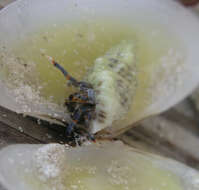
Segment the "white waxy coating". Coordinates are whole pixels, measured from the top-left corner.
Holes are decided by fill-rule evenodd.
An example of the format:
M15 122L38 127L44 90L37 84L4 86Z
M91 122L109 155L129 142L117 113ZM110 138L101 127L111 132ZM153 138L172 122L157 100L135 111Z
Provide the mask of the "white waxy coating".
M87 79L93 86L95 91L96 97L96 118L92 121L91 126L92 133L95 133L107 127L112 125L113 121L119 120L123 118L128 111L131 106L136 89L137 80L136 75L136 65L135 46L134 42L130 41L122 41L121 43L112 48L103 56L97 59L96 60L92 69L88 75Z

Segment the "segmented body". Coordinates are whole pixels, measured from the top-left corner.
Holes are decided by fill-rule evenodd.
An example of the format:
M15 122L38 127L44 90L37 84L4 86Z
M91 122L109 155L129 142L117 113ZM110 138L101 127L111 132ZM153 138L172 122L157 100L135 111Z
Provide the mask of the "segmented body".
M116 120L123 118L128 111L131 106L133 97L135 93L137 81L136 74L136 65L135 48L133 42L122 41L119 45L116 46L111 49L103 56L97 59L96 60L92 68L82 82L79 82L67 73L67 71L63 68L50 57L46 56L53 64L56 67L63 73L67 80L69 80L73 86L79 89L76 93L70 95L66 100L65 104L71 116L71 120L68 125L66 130L67 136L74 136L78 137L83 134L85 136L86 133L87 138L94 140L93 134L109 126Z
M97 59L96 60L92 69L85 80L92 84L96 94L96 110L95 108L96 115L95 119L91 121L90 128L91 133L95 133L103 129L112 125L113 121L118 120L123 118L129 110L132 104L134 94L135 94L137 83L137 62L135 54L135 44L131 41L123 41L117 45L112 48L103 56Z

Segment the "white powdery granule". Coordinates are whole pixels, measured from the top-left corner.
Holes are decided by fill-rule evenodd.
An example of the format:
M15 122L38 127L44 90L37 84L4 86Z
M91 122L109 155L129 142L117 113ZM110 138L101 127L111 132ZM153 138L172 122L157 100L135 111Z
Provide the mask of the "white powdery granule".
M128 179L130 168L126 166L123 166L115 160L115 161L113 160L110 165L107 169L107 175L108 173L110 183L114 185L125 185L127 189L128 185Z
M25 102L28 100L32 102L38 102L36 103L40 102L41 99L39 95L39 92L37 92L30 87L32 86L26 85L21 85L21 86L13 90L13 94L14 93L16 97L16 101L20 103Z
M20 105L20 110L21 110L26 113L28 113L32 111L32 106L35 105L42 105L40 104L45 103L45 100L40 96L40 92L36 90L34 90L31 86L23 84L20 84L19 86L15 88L10 90L10 93L14 94L15 101Z
M37 63L30 60L26 60L26 59L20 56L15 55L5 48L0 48L0 70L3 74L4 78L3 82L8 89L8 95L12 96L14 100L17 104L16 112L33 113L35 112L39 113L44 111L42 110L53 110L53 112L59 111L59 113L64 113L65 107L57 104L55 104L50 98L48 100L41 96L41 93L40 93L44 86L41 83L39 79L39 74L36 68ZM45 50L41 50L41 52L45 52Z
M31 112L30 105L28 104L32 103L35 105L35 104L41 102L40 91L41 87L39 85L38 74L36 71L36 63L32 62L33 61L28 61L21 57L18 57L7 50L5 49L0 52L1 60L1 70L4 71L5 75L5 79L4 84L8 87L10 95L14 98L15 98L15 101L21 105L20 108L21 109L25 112ZM34 87L37 86L37 88Z
M40 174L39 175L40 180L45 181L50 180L48 179L53 179L59 176L63 170L63 167L66 159L65 158L65 152L66 148L64 145L54 144L50 144L42 147L37 150L34 156L33 163L36 167L36 173Z

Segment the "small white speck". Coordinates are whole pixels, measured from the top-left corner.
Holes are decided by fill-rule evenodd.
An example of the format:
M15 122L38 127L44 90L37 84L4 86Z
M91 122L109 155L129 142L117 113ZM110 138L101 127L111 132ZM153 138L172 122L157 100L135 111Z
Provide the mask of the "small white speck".
M40 49L40 53L46 53L46 50L44 49Z
M18 129L22 134L24 131L22 127L20 126L19 125Z
M74 189L78 189L78 186L76 185L71 185L71 188Z
M65 158L64 151L65 153L65 148L63 145L55 144L48 144L50 145L46 145L38 149L38 150L35 154L34 160L36 165L37 171L39 172L39 176L41 180L45 181L48 179L57 178L55 177L59 176L62 171Z
M38 118L37 122L40 126L41 123L41 120L39 119Z
M24 154L21 153L16 154L20 157Z
M10 158L8 158L9 163L13 164L14 162L14 160Z
M73 52L77 55L80 53L76 50L73 50Z
M161 185L164 187L167 185L164 181Z
M67 51L65 49L63 52L63 55L66 55Z
M30 171L30 169L26 168L25 167L25 171L24 169L25 173L29 173Z
M47 138L51 139L53 137L49 134L46 134Z

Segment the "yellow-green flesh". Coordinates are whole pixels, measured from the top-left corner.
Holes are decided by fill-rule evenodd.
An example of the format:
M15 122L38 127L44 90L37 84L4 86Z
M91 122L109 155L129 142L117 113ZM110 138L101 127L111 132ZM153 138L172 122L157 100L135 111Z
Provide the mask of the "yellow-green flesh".
M161 168L153 162L157 159L146 153L137 153L135 150L123 145L112 142L109 143L104 143L101 148L99 145L91 145L68 150L64 153L60 154L60 157L65 156L64 158L63 167L61 167L61 173L56 178L46 178L42 183L39 176L46 177L41 173L36 173L36 176L26 175L26 181L36 189L40 189L42 190L49 186L50 187L62 190L61 186L65 190L69 189L84 190L158 190L184 190L179 177L171 172ZM167 165L166 160L160 158L161 161ZM54 155L56 155L56 151L52 151ZM36 165L40 168L42 165Z
M123 40L130 40L135 42L136 46L136 55L138 63L138 85L130 113L130 115L139 115L150 102L149 89L151 76L150 73L154 66L160 63L160 57L167 55L169 50L172 49L178 48L179 45L176 40L171 37L167 32L160 28L149 28L149 26L141 28L135 25L135 27L131 27L125 24L118 23L111 21L99 21L94 22L82 23L75 23L67 25L49 27L44 29L39 32L35 33L25 40L24 42L17 46L16 53L19 57L37 64L36 69L39 74L39 79L41 88L40 91L40 95L48 99L50 97L52 101L59 104L63 104L64 100L74 89L66 85L66 80L61 73L48 62L45 58L40 55L44 52L55 59L59 63L73 76L78 80L82 80L85 76L89 68L91 68L95 60L103 55L111 48L118 44Z

